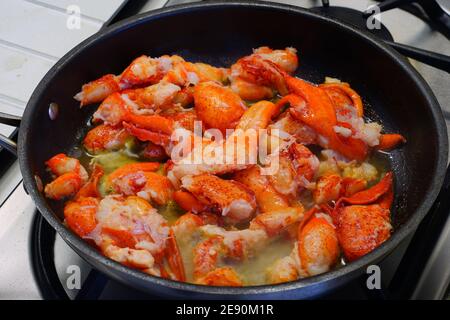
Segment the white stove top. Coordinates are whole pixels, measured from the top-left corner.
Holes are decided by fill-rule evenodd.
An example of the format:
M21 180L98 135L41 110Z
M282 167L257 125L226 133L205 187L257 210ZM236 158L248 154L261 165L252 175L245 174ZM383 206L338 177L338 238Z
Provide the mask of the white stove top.
M83 0L2 0L0 4L0 111L20 115L23 111L27 101L36 85L50 67L68 50L98 30L102 25L122 4L123 0L100 0L95 1ZM32 275L28 250L30 229L34 212L33 203L23 189L17 161L0 180L0 266L0 299L39 299L40 295ZM381 20L391 32L396 42L402 43L445 54L450 55L450 43L445 37L429 28L423 21L404 11L397 9L381 14ZM450 130L450 79L449 74L412 60L412 63L430 85L440 103L446 117L447 127ZM82 28L78 30L70 30L66 28L67 15L66 7L76 3L81 9ZM331 0L332 5L354 8L362 11L375 2L362 0ZM159 8L163 6L194 1L164 0L149 0L141 11L147 11ZM274 0L278 2L307 7L320 5L320 1L308 0ZM57 268L62 273L68 262L64 261L56 261ZM12 133L12 128L0 125L0 133L8 134ZM65 244L59 239L56 246L70 251Z
M3 0L0 3L0 111L16 115L21 115L36 85L57 60L76 45L99 30L102 26L125 1L118 0ZM0 299L39 299L40 295L32 275L28 252L28 237L34 211L33 203L22 187L20 172L17 161L0 179ZM80 11L80 28L68 28L67 23L71 16L67 11L74 12L78 7ZM0 124L0 133L10 136L14 128Z
M79 43L99 30L104 22L108 20L126 0L1 0L0 5L0 112L16 115L22 115L27 102L38 83L49 69L67 52ZM21 180L17 165L7 177L0 177L0 205L5 198ZM0 133L9 136L15 128L0 124ZM79 27L75 22L79 20Z

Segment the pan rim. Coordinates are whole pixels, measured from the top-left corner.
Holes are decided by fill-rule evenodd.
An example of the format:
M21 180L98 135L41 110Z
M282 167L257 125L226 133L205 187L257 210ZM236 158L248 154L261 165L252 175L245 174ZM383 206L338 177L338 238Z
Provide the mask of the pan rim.
M413 81L427 101L433 119L437 127L438 153L435 171L427 194L411 217L387 241L367 255L341 268L332 270L323 274L286 283L272 285L250 286L235 288L205 286L175 281L152 276L122 265L105 257L63 225L58 219L43 196L38 190L29 162L27 145L28 133L24 130L20 130L18 148L19 162L25 185L38 210L50 224L75 251L98 261L106 268L110 268L132 277L135 283L139 281L172 289L204 294L227 296L246 295L261 295L287 292L325 283L345 275L355 274L366 266L379 260L393 250L420 222L432 206L443 183L444 175L447 164L448 148L447 130L440 106L431 89L419 73L411 66L407 60L393 49L382 43L370 34L338 21L310 11L306 9L284 4L256 1L223 1L218 1L184 4L152 11L134 16L101 30L75 47L60 59L43 78L35 89L28 103L23 115L22 128L27 128L31 122L33 111L39 103L40 97L55 74L68 63L81 51L93 45L100 40L126 30L142 23L163 18L168 15L177 14L185 14L192 10L198 11L234 7L250 7L260 9L281 11L305 16L333 25L337 28L355 35L390 57Z

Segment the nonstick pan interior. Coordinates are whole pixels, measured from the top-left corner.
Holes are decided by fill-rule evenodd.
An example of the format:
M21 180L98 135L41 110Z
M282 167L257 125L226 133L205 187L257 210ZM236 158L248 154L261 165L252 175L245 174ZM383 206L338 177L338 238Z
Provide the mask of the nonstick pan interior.
M84 83L107 73L119 73L136 57L143 54L154 56L166 54L178 54L190 61L200 61L219 66L230 66L237 58L250 53L252 49L262 45L278 48L290 46L298 49L300 64L297 75L309 81L321 83L327 75L349 83L364 98L368 118L380 121L387 132L399 132L407 138L408 143L399 150L391 152L389 156L395 175L395 202L393 212L394 236L383 247L352 265L326 275L299 281L303 284L274 286L270 288L293 289L333 279L355 270L392 249L418 222L430 206L440 187L447 157L447 137L440 109L429 88L404 59L387 48L377 45L370 37L301 9L267 4L229 4L225 5L216 4L187 6L182 9L171 8L159 13L152 13L136 18L127 24L122 23L91 38L72 51L47 74L34 93L27 107L21 129L19 143L19 157L26 185L41 211L50 222L77 251L90 255L89 260L110 274L127 268L110 263L116 271L106 270L105 264L92 257L93 251L62 226L62 204L44 199L36 187L35 174L48 183L44 162L56 153L65 152L71 153L86 131L86 125L96 106L90 106L80 109L73 97ZM165 285L171 282L142 275L143 279L153 279L151 283L140 285L134 279L130 281L144 289L152 290L156 283ZM51 120L48 115L48 105L54 101L60 106L57 120ZM198 286L173 285L179 290ZM136 277L136 272L126 271L129 277Z

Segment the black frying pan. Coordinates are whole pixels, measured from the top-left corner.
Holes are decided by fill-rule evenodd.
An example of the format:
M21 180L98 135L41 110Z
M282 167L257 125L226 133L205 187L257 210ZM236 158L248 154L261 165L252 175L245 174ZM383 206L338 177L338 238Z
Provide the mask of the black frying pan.
M368 34L333 20L297 7L257 2L224 2L193 4L168 8L133 17L96 34L73 49L50 70L35 90L23 115L18 142L18 155L25 186L40 212L70 246L96 268L113 278L136 288L161 295L188 298L303 298L318 296L352 279L365 270L365 266L376 263L395 248L419 223L430 208L440 189L446 169L448 144L446 128L440 108L428 85L403 57ZM86 132L86 124L96 107L91 106L80 109L73 97L83 83L107 73L120 73L132 59L142 54L157 56L164 54L179 54L188 60L205 62L219 66L228 66L239 57L250 53L251 49L263 45L280 48L291 46L299 48L300 64L297 75L314 82L322 82L325 76L337 77L349 83L365 100L368 116L382 123L387 132L400 132L409 142L400 149L390 153L389 159L395 173L395 199L392 216L395 231L390 239L371 253L344 267L324 274L284 284L237 288L199 286L150 276L117 263L105 257L65 227L62 223L62 204L44 198L39 180L50 181L44 162L55 154L61 152L74 153L74 147ZM59 112L49 116L49 106L53 101L59 105Z

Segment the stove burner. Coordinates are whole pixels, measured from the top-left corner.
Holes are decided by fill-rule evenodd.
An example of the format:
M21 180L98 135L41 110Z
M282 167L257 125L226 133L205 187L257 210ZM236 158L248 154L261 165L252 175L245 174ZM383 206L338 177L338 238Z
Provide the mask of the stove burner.
M393 41L393 37L387 28L380 21L380 28L375 29L371 29L367 28L367 19L364 17L362 12L355 9L350 8L333 6L328 7L324 6L311 8L310 10L336 19L353 26L357 28L368 32L384 40Z
M314 7L309 10L329 17L341 21L358 29L368 32L382 40L400 53L414 59L443 70L450 73L450 57L445 55L397 43L395 43L392 35L385 25L378 20L378 28L368 29L368 19L377 19L373 16L368 16L368 12L363 12L353 9L344 7L330 6L328 1L323 0L321 7ZM429 5L431 3L437 6L437 2L433 0L428 2L411 0L386 0L379 5L381 11L386 11L394 8L402 4L417 2L422 6L427 13L428 17L427 19L431 19L439 28L448 39L450 28L450 17L439 7L440 10L431 10L425 3Z
M377 5L380 11L383 12L394 9L400 8L416 16L440 31L445 37L450 38L450 6L448 3L444 3L445 0L384 0ZM363 13L363 17L368 17L373 13L367 11Z
M55 239L56 231L48 224L40 213L36 212L33 222L33 226L31 232L31 248L30 246L31 261L33 273L42 297L46 300L68 300L69 298L64 289L57 274L54 263L54 251L53 251Z

